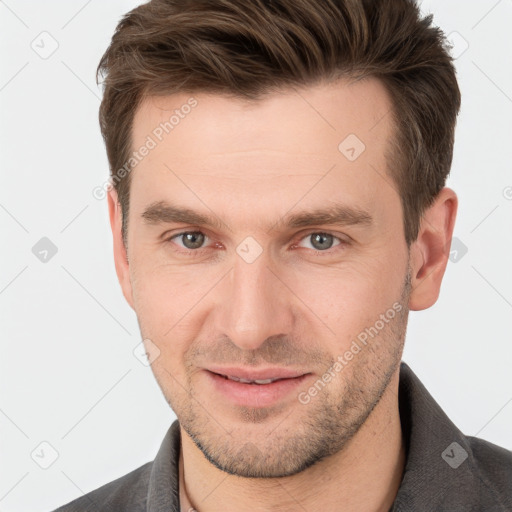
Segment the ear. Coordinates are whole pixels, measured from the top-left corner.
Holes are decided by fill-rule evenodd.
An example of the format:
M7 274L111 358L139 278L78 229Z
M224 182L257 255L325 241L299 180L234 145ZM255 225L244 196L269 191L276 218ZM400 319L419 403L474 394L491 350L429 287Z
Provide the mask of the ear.
M108 195L108 202L110 222L113 238L113 246L115 267L117 276L122 289L123 295L133 310L134 308L132 287L131 285L127 252L122 237L122 213L121 206L119 202L116 190L111 186Z
M431 307L438 299L442 280L449 257L453 230L455 222L458 204L458 200L454 191L449 188L445 187L439 193L431 207L427 209L422 217L418 237L411 245L411 293L409 299L409 310L422 310Z

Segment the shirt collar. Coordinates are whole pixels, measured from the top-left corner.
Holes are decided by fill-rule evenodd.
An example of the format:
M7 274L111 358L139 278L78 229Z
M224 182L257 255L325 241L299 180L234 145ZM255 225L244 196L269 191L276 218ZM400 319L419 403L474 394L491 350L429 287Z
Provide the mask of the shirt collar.
M401 484L390 512L449 510L454 511L468 511L479 510L477 503L496 503L500 502L493 495L493 488L480 473L468 439L451 421L407 364L402 361L400 369L399 400L400 418L407 451L406 462Z
M179 423L176 419L171 425L166 434L152 466L149 480L147 500L147 512L162 512L179 511L179 460L181 436Z

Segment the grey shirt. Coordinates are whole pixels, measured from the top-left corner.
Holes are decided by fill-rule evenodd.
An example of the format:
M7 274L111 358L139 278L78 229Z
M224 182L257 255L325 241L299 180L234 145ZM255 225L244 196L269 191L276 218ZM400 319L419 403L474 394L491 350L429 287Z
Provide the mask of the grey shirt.
M400 367L399 400L400 418L407 451L406 465L400 487L390 512L512 512L512 452L481 439L462 434L446 415L406 363L402 362ZM170 427L154 460L115 480L55 510L54 512L180 512L179 495L179 473L180 431L177 419ZM223 511L220 503L219 512Z

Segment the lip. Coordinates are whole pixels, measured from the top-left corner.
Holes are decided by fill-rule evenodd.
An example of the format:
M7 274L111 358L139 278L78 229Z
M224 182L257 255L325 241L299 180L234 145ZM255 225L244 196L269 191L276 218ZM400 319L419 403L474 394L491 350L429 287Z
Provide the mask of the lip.
M231 370L232 376L254 380L262 380L270 378L278 378L279 380L266 384L253 384L240 382L229 379L222 374L207 370L204 371L210 385L214 392L220 394L224 400L227 400L234 405L241 406L258 408L269 407L285 399L305 381L312 373L300 374L288 370L288 377L276 377L283 374L275 371L271 372L269 369L259 372L255 371L247 372L243 375L252 375L249 377L242 377L239 372Z

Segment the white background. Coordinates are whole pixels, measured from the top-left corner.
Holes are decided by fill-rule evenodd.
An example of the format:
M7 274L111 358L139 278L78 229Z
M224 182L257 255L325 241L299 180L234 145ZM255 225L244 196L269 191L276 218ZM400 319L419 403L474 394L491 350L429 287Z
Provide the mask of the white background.
M0 511L47 511L61 505L152 460L174 416L149 370L131 353L140 340L136 316L125 302L115 275L106 200L95 200L91 190L108 179L108 167L97 119L101 93L95 82L95 69L121 15L140 2L127 0L33 1L8 0L0 3L1 64L0 87L1 164L0 219L2 238L0 286L1 336L0 428L1 432ZM438 0L422 2L422 11L434 13L434 21L454 40L463 105L457 129L454 162L448 185L457 191L460 202L455 235L467 248L467 253L448 265L439 301L428 311L411 312L404 358L461 431L512 449L512 327L512 60L512 0ZM37 466L30 454L45 440L57 450L59 457L47 470ZM45 264L32 253L33 245L46 236L58 247L58 253ZM31 47L32 41L40 45L43 36L47 52L56 40L59 48L44 60Z

